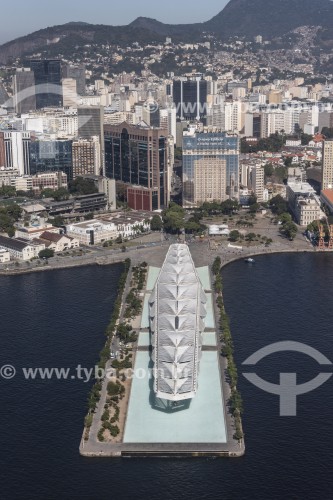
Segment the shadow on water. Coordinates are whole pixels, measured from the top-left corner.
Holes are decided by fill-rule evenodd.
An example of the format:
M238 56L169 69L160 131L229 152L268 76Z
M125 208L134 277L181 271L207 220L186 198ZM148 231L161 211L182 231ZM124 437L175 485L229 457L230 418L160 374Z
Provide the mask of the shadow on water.
M152 408L158 411L169 414L179 412L190 408L191 398L183 401L174 402L162 399L156 397L154 390L154 378L151 376L148 381L149 385L149 403ZM153 368L154 364L150 356L149 367L149 373L153 373ZM151 350L150 355L151 357Z

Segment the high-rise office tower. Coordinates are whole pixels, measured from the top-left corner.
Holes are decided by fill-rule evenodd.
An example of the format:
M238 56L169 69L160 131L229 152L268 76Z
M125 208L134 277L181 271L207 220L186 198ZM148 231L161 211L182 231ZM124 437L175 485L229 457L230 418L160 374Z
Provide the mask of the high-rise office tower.
M149 312L153 351L152 356L154 364L154 390L156 397L173 402L191 399L195 397L198 389L198 379L202 345L202 334L205 328L206 306L207 300L187 245L175 244L170 246L153 292L149 300Z
M81 96L85 96L85 66L83 65L73 66L69 65L65 65L63 69L63 78L68 78L75 79L76 81L77 94Z
M73 180L72 151L72 141L68 140L57 140L53 141L49 140L40 140L38 141L32 141L30 145L30 171L31 175L35 175L36 173L61 171L66 173L68 180Z
M177 134L176 131L176 126L177 122L176 117L176 109L174 106L170 105L171 106L166 109L161 109L159 110L160 120L160 127L166 129L168 129L168 134L173 137L174 141L176 141Z
M90 139L81 139L74 141L72 146L73 162L73 179L80 176L91 175L102 175L101 163L100 146L100 141L99 137L93 137Z
M77 107L77 84L75 79L71 78L65 78L62 80L63 98L63 106L66 107Z
M213 201L220 191L222 197L216 201L221 201L227 198L238 198L239 194L239 141L238 136L228 134L216 129L205 128L203 132L199 132L192 128L188 132L184 132L183 139L183 206L188 208L198 206L204 201ZM201 186L202 193L201 194L199 186ZM225 185L224 194L222 191ZM207 199L203 199L206 195Z
M78 134L79 138L86 139L90 139L93 137L98 137L100 142L100 159L104 174L104 108L101 106L83 106L78 108Z
M62 107L63 103L61 79L62 79L61 68L61 60L30 60L30 67L34 74L36 89L36 105L37 109L48 107Z
M4 132L5 160L5 166L7 169L18 170L20 175L25 175L30 173L29 162L29 152L30 136L30 132L17 132L12 131L10 132Z
M105 125L105 154L106 176L122 182L128 185L140 186L151 191L152 198L151 205L151 209L158 209L167 206L170 198L168 178L168 131L163 129L152 129L149 127L134 126L125 123L118 125Z
M152 100L145 103L143 111L143 118L146 123L151 127L159 128L160 126L160 117L159 110L158 106L156 102Z
M35 80L33 71L29 69L25 68L17 69L12 81L13 93L13 101L15 112L18 114L28 113L30 111L36 110Z
M322 182L321 189L324 190L329 189L333 189L333 140L325 140L323 146L323 157L322 178Z
M175 80L173 84L173 102L175 103L177 112L177 117L183 120L196 121L201 121L206 125L207 105L207 81L201 78L203 76L194 75L193 77L183 78L179 80Z

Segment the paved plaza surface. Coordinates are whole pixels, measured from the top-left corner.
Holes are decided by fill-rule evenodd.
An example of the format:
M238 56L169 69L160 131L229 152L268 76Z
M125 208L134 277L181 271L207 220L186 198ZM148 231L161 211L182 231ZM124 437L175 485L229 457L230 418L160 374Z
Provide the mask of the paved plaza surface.
M218 352L203 352L200 364L199 382L197 394L184 409L183 406L170 408L164 405L162 401L156 400L152 386L153 380L148 372L148 368L152 369L149 352L137 352L134 371L135 375L132 381L131 395L125 429L124 443L226 443L227 439L222 396L218 363Z

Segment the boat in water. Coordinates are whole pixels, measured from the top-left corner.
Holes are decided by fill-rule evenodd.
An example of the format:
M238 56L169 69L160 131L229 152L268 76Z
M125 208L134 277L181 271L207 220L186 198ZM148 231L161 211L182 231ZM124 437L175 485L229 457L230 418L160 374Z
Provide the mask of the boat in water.
M254 259L249 257L250 258L245 259L245 262L248 263L252 264L256 262L255 261Z

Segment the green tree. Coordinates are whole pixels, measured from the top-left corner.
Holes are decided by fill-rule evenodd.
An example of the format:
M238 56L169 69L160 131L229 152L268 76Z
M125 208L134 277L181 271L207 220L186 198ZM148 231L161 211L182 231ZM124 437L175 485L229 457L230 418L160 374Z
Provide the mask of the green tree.
M41 197L44 198L50 198L54 199L55 190L48 188L41 190Z
M302 145L308 145L309 143L313 138L313 136L308 134L302 133L301 134L301 141Z
M293 222L287 222L282 226L282 230L281 230L285 235L285 236L291 240L294 240L297 234L298 230L298 229L295 223Z
M225 201L221 203L221 210L222 214L226 215L230 215L238 211L240 207L239 203L237 201L228 199L228 200Z
M286 201L281 195L277 195L271 199L269 203L272 211L274 214L279 215L288 212L288 206Z
M163 223L165 231L173 233L178 232L184 228L185 223L184 219L185 215L185 212L182 207L181 207L175 203L171 202L168 209L163 212L162 215Z
M8 198L16 196L16 191L15 187L9 186L2 186L0 189L0 196L3 197Z
M88 220L92 220L94 219L94 215L93 213L89 213L85 215L84 214L84 219L88 221Z
M288 213L282 213L279 217L279 221L283 223L281 224L285 224L291 222L292 222L292 218L290 214Z
M68 200L70 196L70 195L69 191L65 188L59 188L58 190L54 191L53 198L55 201L59 201Z
M12 203L8 205L5 208L6 213L16 222L19 220L22 214L22 208L18 205L16 203Z
M18 221L22 214L22 209L17 203L11 203L5 206L0 206L0 232L7 233L10 238L15 235L15 231L14 223Z
M252 232L252 233L247 234L246 239L251 242L255 240L256 238L256 234Z
M69 182L69 191L71 194L82 195L87 195L91 194L96 193L98 192L98 188L96 187L95 182L91 179L87 179L80 177L78 177L74 180Z
M54 255L54 250L50 249L44 249L39 252L39 258L47 258L45 259L52 258Z
M272 176L274 172L274 168L272 164L273 163L266 163L264 167L265 177L268 178Z
M202 226L194 220L192 219L191 219L185 223L185 231L187 234L191 234L200 232L202 228Z
M150 226L152 231L161 231L161 230L163 227L163 223L161 217L158 215L154 215L151 220L150 222Z
M214 261L212 267L212 271L215 276L217 276L219 274L221 267L221 258L218 256L217 256Z
M53 225L53 226L57 227L61 227L65 225L64 219L60 216L56 216L55 218L50 221Z
M250 210L249 208L250 213L251 213L255 214L260 208L260 204L258 203L253 203L255 204L250 205Z
M235 242L239 240L240 236L240 235L239 231L235 230L233 230L232 232L231 230L229 237L230 241Z

